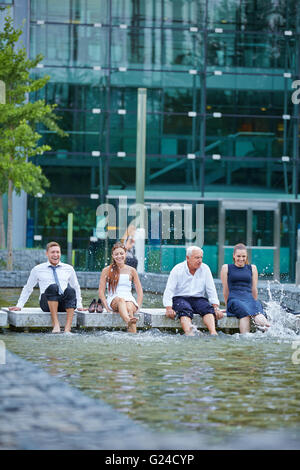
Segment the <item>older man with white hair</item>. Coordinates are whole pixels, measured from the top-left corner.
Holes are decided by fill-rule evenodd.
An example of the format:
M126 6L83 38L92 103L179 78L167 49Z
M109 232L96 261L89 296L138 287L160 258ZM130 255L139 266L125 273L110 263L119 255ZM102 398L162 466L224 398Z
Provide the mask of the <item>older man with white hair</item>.
M219 309L219 300L213 278L209 266L202 262L203 258L203 250L196 246L189 246L186 251L186 261L178 264L171 270L163 296L163 304L166 308L166 316L174 319L176 315L180 320L183 330L186 335L194 335L192 324L193 314L200 314L203 318L203 322L207 327L211 335L217 335L215 324L215 319L223 318L223 314Z

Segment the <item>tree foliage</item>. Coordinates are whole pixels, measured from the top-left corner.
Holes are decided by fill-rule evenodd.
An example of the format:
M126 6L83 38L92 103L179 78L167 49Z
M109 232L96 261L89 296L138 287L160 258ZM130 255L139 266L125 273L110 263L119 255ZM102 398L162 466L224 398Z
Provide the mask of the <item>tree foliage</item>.
M27 57L26 49L20 46L20 37L23 29L15 29L8 9L5 19L4 29L0 33L0 79L6 84L6 103L0 105L0 196L8 191L8 223L7 246L10 251L12 243L11 202L13 188L18 195L23 190L27 193L34 195L44 192L44 188L49 186L49 182L42 172L41 168L28 160L35 155L41 155L46 151L52 150L50 146L41 143L41 136L36 130L37 123L41 123L48 129L62 136L67 136L60 128L58 124L58 118L54 112L56 105L46 104L44 100L29 101L30 93L34 93L44 87L50 79L48 75L41 77L31 77L32 72L41 61L43 57L39 54L33 60Z

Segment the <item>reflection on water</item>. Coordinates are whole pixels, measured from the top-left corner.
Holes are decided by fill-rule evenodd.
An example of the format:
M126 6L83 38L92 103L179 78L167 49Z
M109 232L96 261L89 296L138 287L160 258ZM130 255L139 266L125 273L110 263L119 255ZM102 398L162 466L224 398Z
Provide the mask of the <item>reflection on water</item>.
M221 332L216 338L203 333L196 337L185 337L180 334L164 333L157 330L143 331L135 335L120 331L111 332L105 331L80 332L72 334L53 335L49 333L17 333L9 331L1 336L8 349L26 359L38 364L51 373L94 398L100 398L132 418L160 431L203 432L216 443L233 434L246 435L250 431L279 429L290 430L299 427L299 400L300 364L293 363L292 356L294 352L293 346L300 338L291 318L283 313L277 303L273 301L266 306L273 317L273 325L267 333L256 333L227 335Z

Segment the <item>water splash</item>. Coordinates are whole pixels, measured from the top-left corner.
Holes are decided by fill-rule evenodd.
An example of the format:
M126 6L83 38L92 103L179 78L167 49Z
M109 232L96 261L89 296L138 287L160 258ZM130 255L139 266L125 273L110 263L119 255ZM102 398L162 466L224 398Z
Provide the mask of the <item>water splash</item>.
M267 332L268 336L278 336L282 337L293 336L298 336L300 331L300 322L299 318L292 314L288 312L276 301L272 300L266 302L265 312L271 324Z
M202 336L203 334L197 327L196 325L192 323L191 327L192 333L195 336Z
M280 337L282 338L299 336L300 330L300 318L294 315L285 309L282 305L284 302L284 290L282 285L277 281L272 281L272 290L271 287L271 282L268 282L267 290L268 292L269 300L265 302L265 312L267 316L270 321L271 325L265 334L267 334L267 336Z
M284 290L283 286L279 281L275 280L273 281L268 281L267 284L267 290L269 298L269 301L277 301L280 305L283 301L284 297Z

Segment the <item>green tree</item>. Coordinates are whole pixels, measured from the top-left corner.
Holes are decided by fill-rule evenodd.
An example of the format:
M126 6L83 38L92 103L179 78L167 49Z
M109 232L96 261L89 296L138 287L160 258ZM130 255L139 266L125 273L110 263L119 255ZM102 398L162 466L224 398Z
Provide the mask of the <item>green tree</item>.
M26 49L20 46L20 37L23 29L15 29L8 9L3 31L0 32L0 79L6 84L6 97L5 104L0 104L0 176L1 180L0 195L7 191L8 201L7 228L7 246L8 254L7 269L12 270L13 263L12 254L12 201L13 189L18 195L23 189L26 193L34 195L44 192L44 188L49 186L49 182L42 172L41 168L28 161L31 157L42 154L52 148L47 145L40 144L41 135L36 132L37 123L41 123L48 129L62 136L66 136L57 123L58 118L54 113L55 105L47 105L44 100L38 100L33 102L28 100L29 94L35 92L44 87L51 77L46 76L35 79L30 76L31 72L43 58L40 54L33 59L27 58Z

